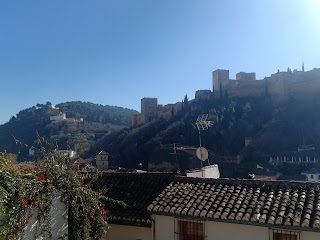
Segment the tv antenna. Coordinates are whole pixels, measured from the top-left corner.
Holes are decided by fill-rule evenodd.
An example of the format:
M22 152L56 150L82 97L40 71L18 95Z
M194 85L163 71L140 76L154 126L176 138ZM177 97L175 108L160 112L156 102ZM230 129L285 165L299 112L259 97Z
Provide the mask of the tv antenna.
M207 121L208 115L209 114L202 114L204 115L199 115L196 121L196 125L199 133L199 147L196 151L197 158L198 157L201 161L201 168L202 176L203 178L203 173L202 168L203 163L202 162L208 159L208 152L203 146L202 148L201 137L201 131L209 130L208 129L208 128L213 126L213 121Z

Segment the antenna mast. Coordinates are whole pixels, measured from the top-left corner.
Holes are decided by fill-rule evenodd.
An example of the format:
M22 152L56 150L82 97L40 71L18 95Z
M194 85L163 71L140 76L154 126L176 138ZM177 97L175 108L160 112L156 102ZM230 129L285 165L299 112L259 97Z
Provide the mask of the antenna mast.
M196 121L196 125L199 133L199 147L197 151L200 154L197 154L198 157L201 161L201 168L202 176L203 178L202 161L208 160L208 153L206 149L202 147L201 138L201 131L207 130L208 128L213 126L213 121L207 121L208 115L209 114L205 114L203 115L199 115Z

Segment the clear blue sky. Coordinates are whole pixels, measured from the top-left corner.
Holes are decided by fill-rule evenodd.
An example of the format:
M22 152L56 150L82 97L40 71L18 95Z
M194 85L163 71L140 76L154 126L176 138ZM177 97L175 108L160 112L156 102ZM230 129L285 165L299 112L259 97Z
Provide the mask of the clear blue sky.
M0 125L21 110L48 101L56 104L61 102L77 100L140 109L140 99L144 97L157 97L160 104L174 103L182 100L185 94L192 100L197 89L212 89L211 72L217 68L230 69L230 78L235 78L235 74L241 71L256 72L257 79L269 76L278 70L295 69L301 69L301 62L305 61L305 69L310 70L315 67L320 67L320 1L316 0L192 0L56 0L52 1L36 0L2 0L0 4L0 80L1 84L0 103Z

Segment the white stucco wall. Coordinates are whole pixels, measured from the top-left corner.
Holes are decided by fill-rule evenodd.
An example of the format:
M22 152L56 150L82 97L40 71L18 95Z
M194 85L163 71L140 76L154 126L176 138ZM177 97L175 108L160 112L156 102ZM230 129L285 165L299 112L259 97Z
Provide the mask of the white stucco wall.
M62 114L60 114L55 116L51 116L50 119L52 121L62 121L66 119L66 114L64 113Z
M220 174L219 169L217 164L215 164L213 165L208 166L201 168L203 169L195 170L194 170L187 172L187 177L202 178L212 178L216 179L220 177Z
M220 222L210 221L205 221L204 224L206 240L272 240L272 232L268 227L252 226L254 225L237 224ZM174 229L176 219L174 217L155 215L152 216L155 221L155 238L152 240L175 240ZM300 240L320 240L320 232L314 232L300 231ZM271 235L269 239L269 230Z
M206 224L205 228L206 236L208 236L207 240L208 239L227 240L235 239L240 240L269 240L269 229L266 227L253 226L249 225L239 224L225 223L219 222L207 221Z
M320 181L320 173L314 173L310 174L312 173L307 173L306 175L307 181L310 181L315 182Z
M152 240L152 230L151 228L143 227L130 226L114 224L109 224L110 229L109 230L106 235L105 239L110 240Z
M302 231L300 236L300 240L319 240L320 238L320 232L310 232Z
M68 231L68 214L67 209L64 203L61 202L61 195L58 194L57 196L53 198L52 202L52 206L50 210L51 221L50 222L51 226L52 240L56 240L61 239L66 240L69 238L67 237ZM42 236L37 237L38 228L37 211L32 211L33 217L28 221L30 221L25 230L25 235L24 240L41 240L45 238L41 237Z
M155 234L153 240L174 240L174 233L175 219L172 217L156 215L151 216L154 220L154 226L153 224Z

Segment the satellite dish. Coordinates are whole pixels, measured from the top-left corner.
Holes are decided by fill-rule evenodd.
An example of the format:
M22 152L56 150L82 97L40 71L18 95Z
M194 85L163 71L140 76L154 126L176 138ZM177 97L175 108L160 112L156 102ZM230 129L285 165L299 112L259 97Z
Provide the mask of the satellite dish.
M196 155L200 160L204 161L208 159L208 152L204 147L200 147L199 148L198 147L196 151Z

